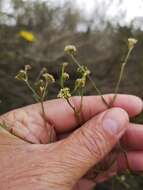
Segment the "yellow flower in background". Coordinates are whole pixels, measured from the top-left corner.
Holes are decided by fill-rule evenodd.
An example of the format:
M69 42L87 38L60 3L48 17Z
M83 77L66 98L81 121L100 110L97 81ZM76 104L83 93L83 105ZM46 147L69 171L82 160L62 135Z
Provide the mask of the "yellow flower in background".
M25 30L23 30L19 32L19 36L25 40L29 42L34 42L35 40L35 38L32 32L29 32Z

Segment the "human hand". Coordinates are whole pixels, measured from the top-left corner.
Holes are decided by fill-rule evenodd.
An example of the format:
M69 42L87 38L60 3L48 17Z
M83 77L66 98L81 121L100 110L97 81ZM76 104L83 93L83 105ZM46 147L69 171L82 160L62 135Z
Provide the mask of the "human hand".
M113 106L118 108L112 108L107 110L100 97L84 97L83 106L82 119L83 125L78 129L76 129L78 126L74 115L71 109L64 100L53 100L45 103L45 109L47 116L46 125L48 129L50 125L54 125L58 139L65 135L67 137L54 143L46 145L39 144L33 145L25 142L3 132L1 134L0 143L1 159L1 170L4 170L0 177L1 182L4 186L3 190L10 188L11 190L20 189L33 189L37 190L42 189L64 189L68 190L73 188L77 183L81 185L75 187L81 189L89 189L93 184L86 180L80 180L92 166L96 165L115 145L127 128L127 131L122 139L123 144L128 146L128 148L132 150L128 152L128 156L132 170L142 170L143 153L136 150L143 150L143 144L139 143L136 139L143 138L143 127L138 128L133 124L129 124L127 112L131 116L138 114L142 109L142 101L136 97L124 95L118 95L116 100ZM10 129L13 128L13 132L18 136L34 143L47 143L48 131L45 127L44 129L45 124L41 114L40 105L35 104L24 108L18 109L1 116L1 121L5 123ZM125 169L127 165L123 157L119 156L117 160L120 160L120 167L117 163L117 169ZM72 99L74 105L78 107L81 99L77 97ZM108 102L112 99L112 95L106 95L105 97ZM131 134L136 133L136 137ZM70 136L66 135L71 132ZM119 130L116 129L118 125Z

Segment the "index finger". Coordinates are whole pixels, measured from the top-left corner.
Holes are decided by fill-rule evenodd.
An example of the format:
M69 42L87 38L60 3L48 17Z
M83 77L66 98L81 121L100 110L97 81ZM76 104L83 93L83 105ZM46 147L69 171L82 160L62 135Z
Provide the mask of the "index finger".
M73 111L66 101L63 99L57 99L49 101L48 101L44 103L45 110L46 116L47 121L53 125L54 125L57 132L65 132L71 130L72 130L78 126L78 124L75 116ZM84 123L95 115L108 109L106 105L104 103L101 98L101 96L84 96L81 114L81 119L82 123ZM130 117L134 116L138 114L142 111L143 105L143 103L141 99L135 96L131 95L123 95L119 94L113 104L113 107L119 107L123 109L128 113ZM72 97L70 100L75 109L78 110L80 105L80 97ZM114 94L107 94L109 95L104 95L104 97L109 104L112 100Z

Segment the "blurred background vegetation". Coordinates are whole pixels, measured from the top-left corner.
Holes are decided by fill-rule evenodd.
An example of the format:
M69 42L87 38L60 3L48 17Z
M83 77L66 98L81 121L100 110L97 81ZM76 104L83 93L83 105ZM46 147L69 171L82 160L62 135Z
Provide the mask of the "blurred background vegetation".
M0 100L1 98L0 110L1 114L9 110L29 104L33 102L30 92L27 89L22 83L15 80L14 77L19 70L24 67L25 64L30 64L33 68L30 75L33 82L42 67L47 67L49 72L53 74L59 82L59 78L60 66L62 62L69 61L63 52L64 46L69 44L73 44L77 47L78 51L77 57L81 64L86 64L92 72L92 75L95 79L98 86L103 93L108 93L113 92L118 76L121 63L127 51L127 38L132 37L138 39L138 43L129 61L121 84L120 91L122 93L128 93L137 95L143 98L143 17L135 18L127 23L123 22L126 16L126 10L119 10L115 17L109 17L108 14L112 5L116 2L117 7L121 7L125 0L111 0L101 1L95 0L95 3L92 8L92 12L89 16L84 13L84 10L76 5L75 1L66 0L60 4L55 0L48 0L44 1L40 0L0 0ZM143 185L143 180L142 176L128 175L127 182L129 185L123 180L123 182L117 185L116 189L141 189L141 185ZM72 86L76 76L75 73L76 69L73 64L70 64L68 70L70 77L69 85ZM57 83L49 89L49 99L56 97L59 87L58 83ZM112 180L107 183L96 186L99 190L111 189ZM89 83L84 94L95 94L95 93ZM28 39L20 34L25 31L29 32L30 35ZM142 117L140 116L138 121L142 122Z

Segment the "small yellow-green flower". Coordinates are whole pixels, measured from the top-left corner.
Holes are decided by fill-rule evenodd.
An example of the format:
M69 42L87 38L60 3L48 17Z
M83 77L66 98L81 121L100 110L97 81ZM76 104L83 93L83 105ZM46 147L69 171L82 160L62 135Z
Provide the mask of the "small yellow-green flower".
M86 78L84 77L85 78L80 78L76 79L75 83L75 87L76 89L85 87Z
M25 30L23 30L19 32L19 36L25 40L26 41L30 42L34 42L35 41L35 37L34 37L33 33Z
M133 48L138 41L134 38L129 38L128 41L128 48L131 49Z
M66 99L71 97L70 89L66 87L61 89L60 90L57 97L60 98L65 98Z
M45 73L41 76L43 76L43 79L44 77L46 81L54 83L55 81L54 77L52 77L54 76L48 73Z
M64 80L68 80L69 78L69 74L66 72L63 73L63 78Z
M83 65L77 69L77 72L81 74L81 75L86 77L88 75L91 73L90 70L85 66Z
M64 62L63 65L63 67L67 67L69 63L68 62Z
M16 76L15 77L16 79L22 81L26 81L27 79L27 74L25 70L20 70Z
M76 47L73 45L67 45L66 47L65 45L64 52L72 55L75 55L77 51Z

